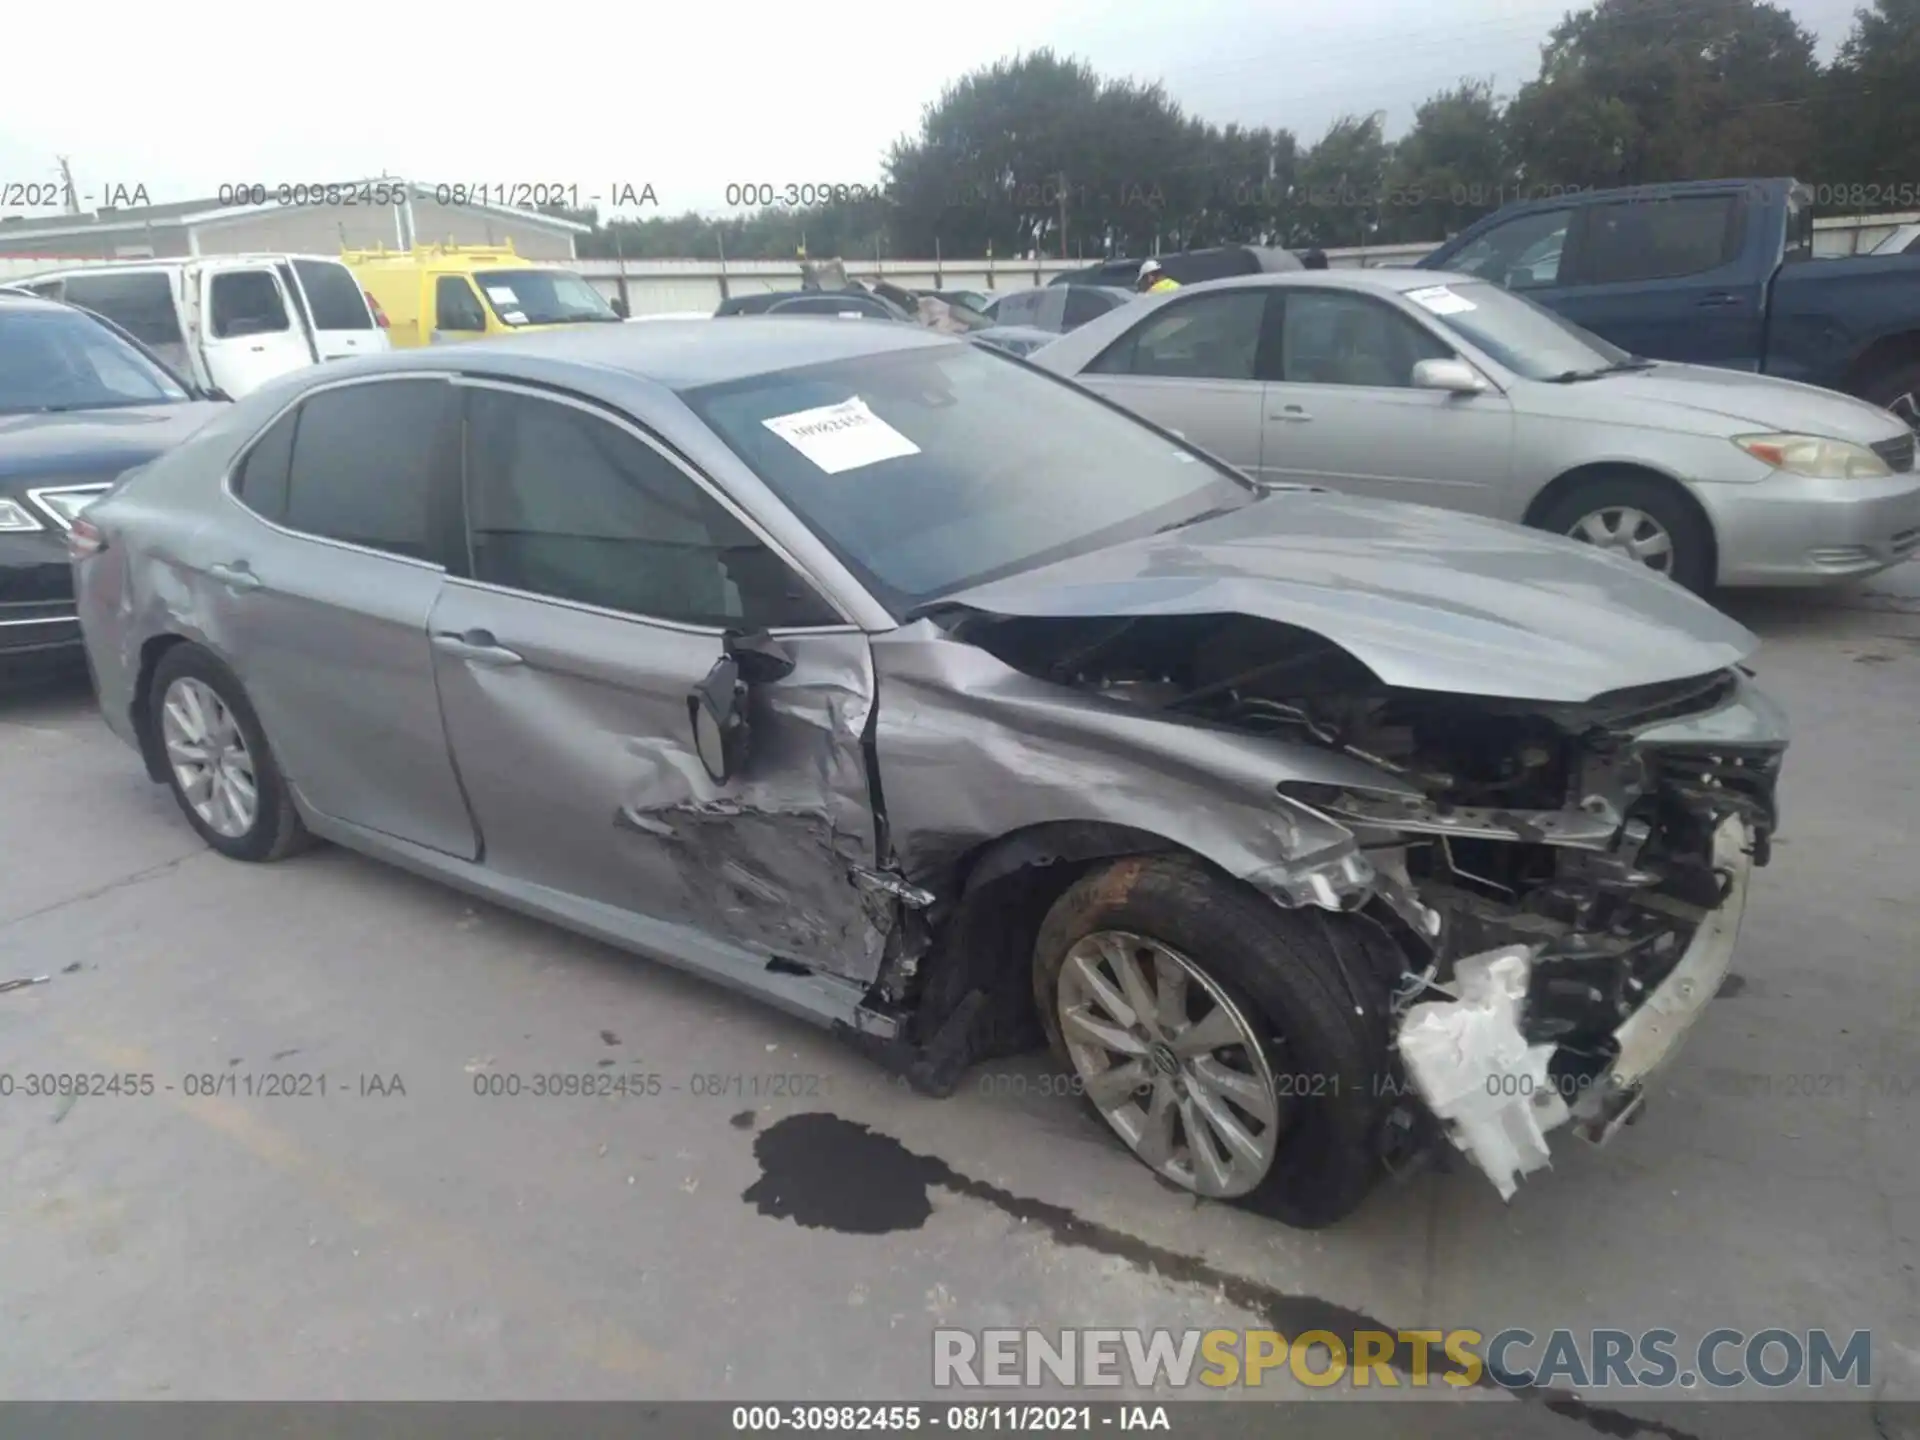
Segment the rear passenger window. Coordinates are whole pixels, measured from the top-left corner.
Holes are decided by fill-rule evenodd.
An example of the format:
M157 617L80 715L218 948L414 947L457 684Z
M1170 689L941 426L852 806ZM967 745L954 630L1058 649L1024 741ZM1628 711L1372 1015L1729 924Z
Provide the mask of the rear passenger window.
M286 517L290 473L298 409L286 413L255 441L236 471L232 483L233 491L245 506L269 521L282 524Z
M837 624L840 619L785 562L667 457L612 423L570 405L506 392L479 390L469 400L466 489L473 578L527 592L657 619L705 626L778 628Z
M165 272L146 272L69 276L65 282L64 299L107 317L133 336L155 349L183 344L170 278Z
M346 267L336 262L296 258L291 263L309 307L314 328L322 330L365 330L375 328L360 287Z
M1580 248L1583 258L1581 282L1597 284L1684 277L1709 271L1731 261L1738 249L1743 211L1737 194L1685 196L1597 206L1590 212Z
M450 384L436 379L372 381L319 392L301 404L292 448L285 524L302 532L408 557L439 560L431 519L436 482L452 473L457 411Z
M247 270L217 273L212 277L210 294L211 328L213 336L221 339L284 331L289 328L289 320L276 282L269 270Z
M1096 319L1114 306L1109 298L1081 287L1067 288L1067 296L1065 304L1063 329L1070 330Z

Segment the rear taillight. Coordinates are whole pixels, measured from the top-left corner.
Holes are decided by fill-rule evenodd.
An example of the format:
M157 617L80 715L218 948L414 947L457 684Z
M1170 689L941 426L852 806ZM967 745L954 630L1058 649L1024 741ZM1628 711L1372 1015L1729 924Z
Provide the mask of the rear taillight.
M99 553L107 547L106 537L99 527L82 516L76 516L71 522L67 534L67 541L70 557L75 560L83 559Z
M362 291L371 313L378 327L384 329L390 328L390 322L376 299L368 292Z

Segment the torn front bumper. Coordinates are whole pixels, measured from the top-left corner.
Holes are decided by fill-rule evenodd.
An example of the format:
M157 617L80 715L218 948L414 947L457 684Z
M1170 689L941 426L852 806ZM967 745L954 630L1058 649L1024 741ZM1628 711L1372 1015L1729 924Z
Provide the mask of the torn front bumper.
M1503 1198L1511 1198L1521 1176L1551 1164L1546 1133L1569 1122L1581 1137L1601 1144L1629 1120L1642 1101L1646 1081L1666 1061L1716 992L1730 967L1744 911L1752 866L1751 837L1743 820L1728 817L1714 832L1713 863L1730 877L1722 905L1702 919L1678 963L1613 1034L1618 1053L1603 1076L1568 1093L1549 1072L1555 1044L1529 1044L1520 1032L1533 949L1514 945L1464 958L1455 964L1455 1000L1414 1005L1403 1019L1395 1042L1414 1088L1457 1146L1491 1179Z

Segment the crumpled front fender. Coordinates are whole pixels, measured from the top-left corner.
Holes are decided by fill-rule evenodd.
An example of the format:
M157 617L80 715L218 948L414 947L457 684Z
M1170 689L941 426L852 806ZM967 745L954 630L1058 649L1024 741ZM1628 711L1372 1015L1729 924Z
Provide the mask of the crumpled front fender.
M893 851L901 870L918 882L940 890L962 858L984 843L1029 827L1066 820L1119 825L1165 838L1289 904L1311 903L1339 909L1368 893L1375 875L1347 828L1275 793L1282 781L1310 781L1417 794L1399 779L1358 759L1280 739L1237 734L1029 677L978 647L950 639L933 621L921 620L873 640L873 657L880 695L874 741Z

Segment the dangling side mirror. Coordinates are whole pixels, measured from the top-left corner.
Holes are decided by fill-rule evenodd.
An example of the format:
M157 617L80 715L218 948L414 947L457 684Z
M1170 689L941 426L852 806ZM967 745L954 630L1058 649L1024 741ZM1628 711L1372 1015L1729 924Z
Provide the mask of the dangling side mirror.
M750 748L750 730L746 714L747 685L740 679L739 666L732 658L723 656L688 696L688 707L696 751L715 784L724 784L744 769Z
M788 650L764 630L728 633L723 640L723 655L687 698L696 751L713 782L723 785L745 771L751 754L751 728L748 717L749 685L776 682L790 674L796 665Z

